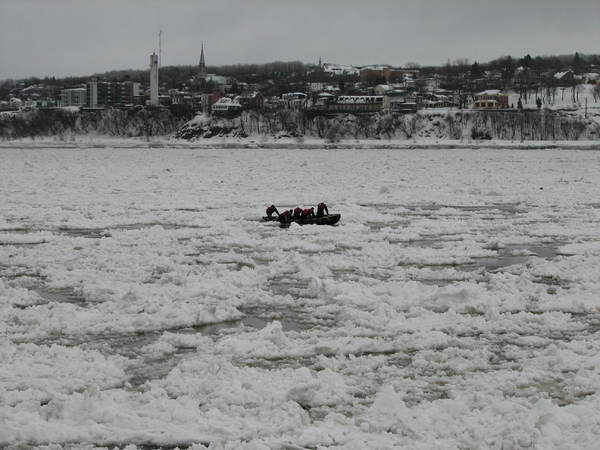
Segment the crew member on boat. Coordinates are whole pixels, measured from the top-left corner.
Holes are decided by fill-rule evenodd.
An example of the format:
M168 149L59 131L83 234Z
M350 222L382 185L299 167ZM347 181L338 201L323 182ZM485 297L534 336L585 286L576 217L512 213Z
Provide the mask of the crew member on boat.
M323 217L326 213L327 215L329 214L328 209L325 203L322 202L317 206L317 210L316 217Z
M312 206L311 208L307 208L303 210L303 214L302 217L303 219L307 219L314 218L315 216L314 208Z
M302 218L303 212L302 208L298 207L296 207L293 212L293 220L298 220Z
M292 221L292 210L284 210L279 216L278 218L279 222L284 223L288 223Z
M280 215L277 209L273 204L266 209L266 213L269 220L270 218L271 220L273 213L276 213L278 217Z

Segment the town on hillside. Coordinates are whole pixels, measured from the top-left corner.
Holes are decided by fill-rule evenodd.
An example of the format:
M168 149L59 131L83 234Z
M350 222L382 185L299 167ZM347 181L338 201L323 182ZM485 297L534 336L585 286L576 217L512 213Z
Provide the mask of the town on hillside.
M436 67L420 67L416 64L407 64L404 68L385 65L354 66L321 62L311 64L278 62L269 64L210 67L206 65L204 49L202 44L198 65L159 67L159 57L154 52L150 57L150 70L110 72L89 78L6 80L0 83L0 111L27 111L35 109L67 108L91 113L109 108L138 108L142 106L165 108L190 114L197 113L233 117L245 110L298 110L310 115L348 113L359 114L380 112L397 114L412 113L422 110L459 109L479 109L492 111L549 109L560 110L580 110L597 107L600 100L600 56L575 54L561 57L532 57L528 55L520 59L505 57L482 64L459 60Z

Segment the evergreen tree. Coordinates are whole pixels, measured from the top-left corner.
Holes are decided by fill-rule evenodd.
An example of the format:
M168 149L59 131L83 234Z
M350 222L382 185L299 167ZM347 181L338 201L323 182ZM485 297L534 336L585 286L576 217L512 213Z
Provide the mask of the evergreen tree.
M514 62L511 56L507 56L503 64L502 71L502 77L506 82L506 80L510 80L513 76L514 75L515 67Z
M470 72L471 79L475 79L480 78L482 77L484 72L483 70L477 62L474 62L471 67Z
M576 52L573 59L573 67L576 72L580 72L584 69L585 63L583 59L581 57L578 52Z
M521 65L526 68L530 68L532 64L532 58L529 53L525 57L520 60L520 65Z

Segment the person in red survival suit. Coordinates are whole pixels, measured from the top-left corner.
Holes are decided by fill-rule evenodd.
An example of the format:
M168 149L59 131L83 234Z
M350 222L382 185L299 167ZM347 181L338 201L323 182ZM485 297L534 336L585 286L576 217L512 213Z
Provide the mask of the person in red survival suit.
M298 220L302 218L303 211L302 210L300 207L296 207L293 212L293 220Z
M313 218L315 217L314 208L307 208L303 210L303 219L308 219Z
M277 209L274 205L270 205L266 210L267 217L270 219L272 218L272 214L275 213L276 213L278 217L280 215Z
M328 209L325 203L322 202L317 206L317 210L316 217L323 217L326 213L327 215L329 214Z
M292 220L292 210L285 210L280 214L278 218L279 222L284 223L290 223Z

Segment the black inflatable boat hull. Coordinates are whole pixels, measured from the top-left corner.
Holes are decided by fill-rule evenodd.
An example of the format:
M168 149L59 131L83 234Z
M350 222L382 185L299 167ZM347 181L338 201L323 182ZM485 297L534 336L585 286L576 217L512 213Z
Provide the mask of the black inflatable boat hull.
M331 214L307 219L291 220L301 225L334 225L338 223L341 218L341 214ZM271 217L263 216L262 220L270 222L277 222L280 220L276 217ZM281 223L281 227L288 227L291 222L287 222L285 223Z

